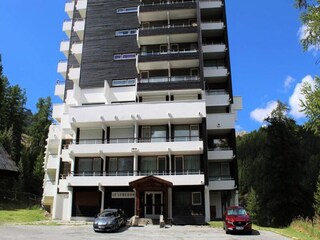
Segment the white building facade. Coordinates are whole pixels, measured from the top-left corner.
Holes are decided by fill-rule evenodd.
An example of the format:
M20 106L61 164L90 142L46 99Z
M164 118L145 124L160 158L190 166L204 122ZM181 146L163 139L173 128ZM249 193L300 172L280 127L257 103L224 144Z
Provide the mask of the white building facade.
M51 212L54 219L72 220L77 219L90 219L105 208L122 208L129 217L135 215L142 217L157 218L161 215L177 224L197 224L221 218L226 206L238 204L237 190L238 186L235 132L236 111L242 108L242 98L233 96L232 90L226 21L225 4L223 0L179 0L175 1L149 0L75 0L66 2L65 9L70 18L63 23L63 29L70 40L61 42L60 49L67 59L58 63L58 71L66 81L56 84L55 95L61 97L63 103L54 105L52 115L57 122L50 127L44 164L45 171L43 205Z

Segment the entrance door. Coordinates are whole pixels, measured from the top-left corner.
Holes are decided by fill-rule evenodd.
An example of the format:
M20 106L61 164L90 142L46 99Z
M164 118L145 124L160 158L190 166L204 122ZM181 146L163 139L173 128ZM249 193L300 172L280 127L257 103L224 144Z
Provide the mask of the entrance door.
M145 217L148 218L157 219L162 214L163 210L163 196L162 192L145 192Z

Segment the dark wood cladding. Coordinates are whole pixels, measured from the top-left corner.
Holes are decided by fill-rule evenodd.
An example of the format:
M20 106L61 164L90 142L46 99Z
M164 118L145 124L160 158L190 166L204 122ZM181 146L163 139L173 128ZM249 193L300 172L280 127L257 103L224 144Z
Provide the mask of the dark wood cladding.
M156 83L139 83L138 86L137 90L138 92L149 91L170 90L189 89L201 89L201 82L199 81L182 81L180 82L176 82Z
M199 53L197 52L191 52L189 53L183 53L167 54L149 55L139 55L138 60L138 62L146 62L163 61L171 61L184 60L195 59L199 59Z
M145 36L162 35L182 34L191 33L197 33L198 31L197 27L187 26L189 27L179 27L169 28L151 29L141 29L139 32L139 36L141 37Z
M140 50L137 45L136 36L128 36L116 37L114 31L126 29L138 29L139 25L137 15L137 13L127 13L117 14L116 10L119 8L130 7L134 7L139 5L139 0L119 0L115 1L105 0L88 0L85 31L81 66L80 87L85 88L103 87L105 79L111 84L111 79L132 78L137 78L137 73L135 64L135 60L122 60L114 61L113 58L114 54L132 53L136 53Z
M141 5L140 8L140 12L144 12L161 11L172 10L189 9L196 9L197 5L196 2L182 2L180 3L171 4L153 5Z

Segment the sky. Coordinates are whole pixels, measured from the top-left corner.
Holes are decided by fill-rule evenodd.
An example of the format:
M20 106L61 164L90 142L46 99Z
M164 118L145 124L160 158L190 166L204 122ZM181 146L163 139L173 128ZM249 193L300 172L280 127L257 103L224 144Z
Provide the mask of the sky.
M313 77L318 75L320 65L315 63L320 56L314 47L304 52L299 40L304 35L304 29L300 21L298 10L293 7L294 0L274 0L266 1L244 0L226 0L229 41L229 48L231 63L231 72L234 96L241 96L243 101L243 109L239 111L236 126L237 131L245 131L249 132L257 129L263 125L263 120L275 107L278 99L291 107L290 116L296 120L298 124L303 124L306 120L305 116L300 111L299 101L301 82L312 82ZM59 61L65 59L64 55L59 51L60 42L67 38L62 29L63 20L68 18L64 10L65 0L48 1L44 0L0 0L0 52L4 69L4 73L8 78L11 85L17 84L26 90L27 96L27 107L36 113L36 103L40 97L44 98L48 96L52 98L53 103L61 103L60 99L54 95L54 89L57 79L63 80L62 76L57 73L57 65Z

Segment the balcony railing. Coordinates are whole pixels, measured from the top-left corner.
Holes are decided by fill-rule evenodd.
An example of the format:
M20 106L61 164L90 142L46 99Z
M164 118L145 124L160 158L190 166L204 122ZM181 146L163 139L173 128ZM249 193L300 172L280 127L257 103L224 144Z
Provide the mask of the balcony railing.
M164 5L173 4L177 4L186 3L195 2L195 0L176 0L172 1L168 0L170 1L154 1L150 3L141 3L142 6L158 5Z
M171 175L200 175L205 173L202 170L198 169L186 169L182 170L162 171L156 170L152 170L124 171L74 171L66 175L61 176L64 178L68 176L79 177L84 177L91 176L95 177L104 176L141 176L158 175L162 176Z
M229 147L223 146L225 147L218 147L208 148L209 151L221 151L234 150L230 147Z
M160 29L177 28L193 27L197 27L197 24L196 23L192 24L187 23L185 24L177 24L165 25L155 26L141 27L141 30L147 30Z
M193 53L199 51L196 49L182 49L180 50L176 50L178 51L173 50L165 51L145 51L140 53L140 55L144 56L148 56L152 55L151 56L157 55L174 54L180 54L189 53Z
M217 89L213 90L206 90L206 95L227 95L229 94L228 91L227 91L223 89Z
M209 181L222 181L231 180L235 180L234 177L230 176L209 176Z
M138 80L138 83L158 83L171 82L188 81L198 81L200 79L199 76L173 76L171 77L153 77L141 79Z
M103 140L101 139L87 139L73 140L72 144L111 144L132 143L140 143L161 142L182 142L195 141L199 141L203 140L200 137L196 136L176 136L178 137L171 138L161 137L141 138L112 138Z

